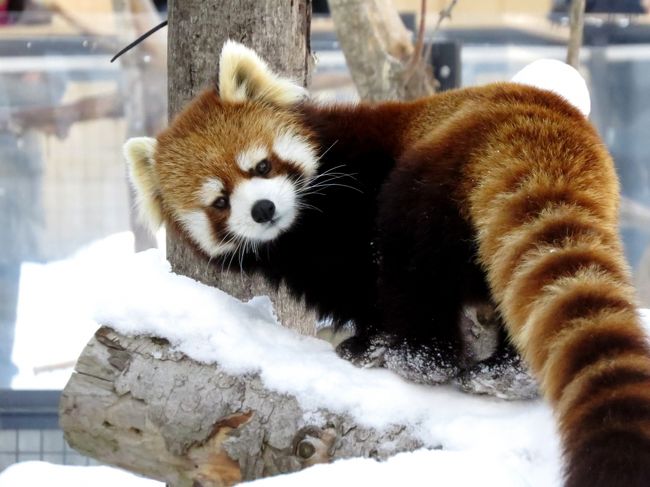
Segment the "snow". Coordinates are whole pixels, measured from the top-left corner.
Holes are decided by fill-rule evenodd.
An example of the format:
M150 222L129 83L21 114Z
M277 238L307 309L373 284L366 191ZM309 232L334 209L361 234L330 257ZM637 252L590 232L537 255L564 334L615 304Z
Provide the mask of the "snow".
M581 111L585 116L589 115L591 108L590 96L586 82L580 73L573 67L563 62L552 59L540 59L527 65L514 76L511 81L555 92L566 99Z
M0 487L36 487L40 486L57 487L113 487L117 486L124 487L164 487L163 483L139 477L127 472L118 469L102 466L89 467L56 465L45 462L30 461L15 464L9 467L0 474Z
M414 452L399 454L381 463L368 459L359 458L339 461L329 465L318 465L291 475L277 476L244 484L251 487L301 487L308 485L313 487L337 485L347 486L354 485L428 487L435 485L450 487L486 486L513 487L528 485L525 480L531 476L512 456L493 455L485 452L468 452L419 450Z
M81 249L67 259L45 263L24 262L21 268L19 295L17 307L16 327L12 359L20 371L11 383L13 389L62 389L69 379L74 363L84 347L97 329L97 324L93 317L95 297L99 291L97 284L104 275L113 275L113 269L119 269L134 256L134 240L131 232L123 232L108 236ZM157 235L158 245L164 255L165 236L163 231Z
M318 465L291 475L281 475L244 484L253 487L301 487L308 485L315 487L330 487L335 482L341 485L367 485L392 487L396 485L413 487L430 486L432 477L446 487L465 487L472 485L511 487L526 485L525 480L530 475L510 456L501 456L477 452L464 452L419 450L414 452L399 454L381 463L368 459L359 458L339 461L329 465ZM13 465L0 474L0 487L33 486L70 487L115 487L164 487L163 483L139 477L118 469L100 466L90 467L65 466L33 461Z
M256 298L246 303L185 277L172 274L168 264L158 251L150 250L129 259L102 279L103 289L98 290L95 317L98 323L110 325L122 333L166 337L174 348L201 362L218 362L224 369L233 373L258 372L268 388L296 396L310 418L316 418L318 408L350 413L361 425L384 429L392 424L405 424L430 448L441 447L445 450L420 453L414 459L402 458L394 460L394 465L426 458L427 478L442 479L456 469L451 466L484 457L491 466L483 481L489 485L514 485L549 486L557 483L559 468L559 452L552 416L548 407L539 401L508 402L492 398L468 395L447 386L427 387L407 383L388 371L376 369L359 369L338 357L330 344L310 337L301 336L280 326L275 320L268 298ZM332 475L357 466L363 470L390 467L359 459L358 463L336 463ZM450 465L439 472L433 472L428 465L432 462ZM527 472L528 484L519 479L517 472ZM473 471L467 471L468 482ZM511 480L504 484L503 477Z
M93 318L95 289L94 284L118 264L134 256L132 232L123 232L95 242L67 259L48 263L24 263L21 267L19 295L17 309L16 328L12 359L20 371L12 382L13 389L63 389L70 375L74 362L97 328L97 324Z
M351 414L360 424L382 429L396 423L406 424L428 449L398 455L382 464L369 459L350 459L312 468L296 474L256 481L253 485L331 485L333 481L348 485L355 479L380 485L473 485L480 481L484 486L559 486L560 451L551 410L541 401L505 401L488 397L467 395L449 386L428 387L409 384L386 370L359 369L338 358L330 344L313 338L301 336L278 325L269 299L261 296L244 303L218 290L172 273L162 253L156 249L133 255L130 234L119 234L85 249L71 259L47 265L28 264L24 267L25 291L19 309L21 319L31 318L46 324L41 330L19 328L14 358L18 362L60 349L54 359L65 361L77 356L85 343L100 324L109 325L124 333L153 335L167 338L176 349L201 362L217 362L232 373L258 372L267 387L296 396L312 421L318 421L320 407ZM110 475L94 467L63 467L31 462L14 466L0 474L0 487L12 485L39 485L38 478L50 478L49 485L94 485ZM120 481L124 487L155 485L133 476ZM27 337L37 331L48 346L34 351L39 345ZM49 293L51 301L37 307L28 305L36 295L41 299ZM36 380L22 367L18 382ZM642 315L650 327L650 311L642 310ZM63 370L57 381L67 377Z

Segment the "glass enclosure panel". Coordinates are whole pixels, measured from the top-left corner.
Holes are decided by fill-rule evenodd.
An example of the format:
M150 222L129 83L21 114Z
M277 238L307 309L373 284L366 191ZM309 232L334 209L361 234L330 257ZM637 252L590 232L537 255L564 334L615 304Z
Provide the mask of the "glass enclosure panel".
M18 2L25 8L0 16L0 388L59 389L65 384L75 358L96 328L89 311L92 283L100 279L102 271L129 253L155 245L155 240L133 224L132 203L121 146L130 135L153 135L166 124L166 42L164 30L114 63L108 62L115 52L165 16L152 8L135 14L126 11L127 5L145 5L149 2L85 1L63 1L50 3Z

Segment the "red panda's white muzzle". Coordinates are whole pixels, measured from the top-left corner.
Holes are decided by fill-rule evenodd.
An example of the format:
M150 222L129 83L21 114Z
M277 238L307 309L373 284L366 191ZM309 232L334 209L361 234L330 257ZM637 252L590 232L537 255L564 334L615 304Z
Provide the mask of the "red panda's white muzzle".
M296 213L296 189L293 182L285 176L278 176L270 179L255 178L243 181L237 185L230 197L231 212L227 224L229 231L236 236L249 240L258 241L268 241L273 239L291 226L295 219Z

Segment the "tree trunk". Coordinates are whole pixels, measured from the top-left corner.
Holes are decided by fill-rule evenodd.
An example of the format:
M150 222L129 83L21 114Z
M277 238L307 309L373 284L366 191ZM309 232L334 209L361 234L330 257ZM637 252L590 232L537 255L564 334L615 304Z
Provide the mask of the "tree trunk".
M328 0L337 35L353 80L361 99L372 101L395 100L407 100L429 95L435 91L435 81L432 76L431 68L414 46L412 40L412 34L403 24L396 9L390 0Z
M311 425L296 398L266 389L257 373L237 376L226 373L217 365L201 364L171 350L168 341L154 338L123 336L108 328L100 328L81 354L72 377L63 392L60 407L60 421L69 445L84 454L106 463L164 482L173 487L220 487L276 474L293 472L314 464L345 458L362 456L383 459L403 451L411 451L423 446L421 441L412 436L411 429L396 425L382 432L362 427L346 415L319 410L319 423Z
M169 3L168 48L169 112L171 117L204 88L215 82L221 45L228 39L239 41L258 52L277 73L290 77L306 86L309 79L311 63L310 40L311 0L173 0ZM255 295L264 294L271 296L281 323L306 334L315 334L315 313L306 312L304 306L291 297L285 288L273 289L261 278L253 276L243 276L238 272L221 272L220 266L209 266L206 259L196 254L177 232L168 227L167 242L167 255L174 271L219 288L240 299L248 299Z

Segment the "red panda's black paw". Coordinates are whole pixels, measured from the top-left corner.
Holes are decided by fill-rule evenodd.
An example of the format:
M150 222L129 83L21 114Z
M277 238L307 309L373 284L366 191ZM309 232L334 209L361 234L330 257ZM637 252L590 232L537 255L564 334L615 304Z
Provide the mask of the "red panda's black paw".
M431 345L411 344L398 340L389 334L379 334L371 337L355 336L349 338L338 345L336 349L338 355L359 367L368 368L382 367L392 371L408 381L423 384L438 384L448 382L459 374L459 369L456 364L457 360L450 347L444 347Z
M359 336L355 335L341 342L336 348L336 353L342 358L351 362L358 367L369 368L383 367L385 363L384 356L393 341L388 335L379 335L371 337Z
M418 344L413 344L406 342L402 342L389 348L386 352L384 357L385 363L384 367L394 372L408 381L420 384L432 385L446 383L457 377L460 372L458 365L458 359L454 350L450 345Z

